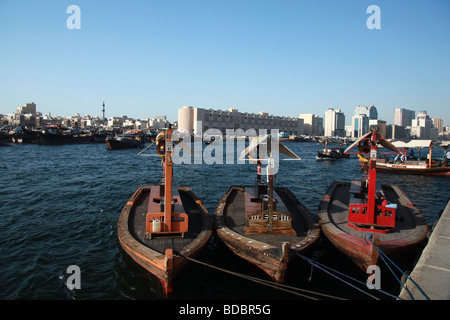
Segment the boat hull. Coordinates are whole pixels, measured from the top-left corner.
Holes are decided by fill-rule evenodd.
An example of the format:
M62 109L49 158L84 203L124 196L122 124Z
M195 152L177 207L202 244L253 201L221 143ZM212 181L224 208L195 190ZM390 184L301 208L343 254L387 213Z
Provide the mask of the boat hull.
M439 176L450 177L450 166L436 166L428 167L425 165L414 165L402 164L380 163L377 162L376 169L377 171L382 172L390 173L403 174L424 175Z
M124 207L118 221L118 236L120 244L124 251L137 263L160 280L163 290L164 295L168 296L172 294L173 286L173 280L182 268L189 262L188 258L193 258L199 254L207 244L212 233L211 219L205 206L189 188L181 187L177 188L183 200L182 204L189 216L189 228L194 231L182 239L178 237L174 241L170 241L171 237L163 237L150 240L146 240L145 235L145 218L140 217L146 214L146 210L150 195L150 190L153 186L142 186L133 195ZM138 221L144 219L143 223ZM143 228L140 228L144 222Z
M318 151L317 153L317 157L319 158L328 159L346 159L350 157L350 155L349 154L345 154L341 153L341 154L336 153L326 154L322 152Z
M229 249L241 258L255 265L265 272L268 276L278 283L283 283L288 264L291 254L291 250L299 252L305 251L313 245L319 238L320 229L315 218L295 197L287 188L273 188L279 194L283 194L282 198L284 202L290 202L286 205L294 215L298 222L298 225L294 227L297 232L297 236L277 235L244 235L241 219L245 216L245 209L242 205L242 199L239 200L246 188L251 188L251 186L232 186L224 195L216 208L214 218L214 227L218 236L225 244Z
M79 144L90 143L92 138L91 135L85 134L86 135L59 134L45 133L39 132L39 144L46 145L54 145L75 144Z
M109 150L119 149L138 148L144 147L144 142L141 141L134 138L124 137L107 137L106 140L106 148Z
M367 235L371 234L377 247L385 254L391 258L408 255L417 251L426 241L428 231L428 227L423 217L419 211L400 189L396 186L382 186L389 201L399 204L396 214L402 221L396 221L396 227L394 231L390 233L382 234L374 232L355 230L347 225L348 213L348 191L350 187L350 182L335 182L330 187L322 198L318 210L319 223L324 234L333 245L341 252L347 256L359 267L365 272L370 265L376 265L378 261L378 253L369 240Z

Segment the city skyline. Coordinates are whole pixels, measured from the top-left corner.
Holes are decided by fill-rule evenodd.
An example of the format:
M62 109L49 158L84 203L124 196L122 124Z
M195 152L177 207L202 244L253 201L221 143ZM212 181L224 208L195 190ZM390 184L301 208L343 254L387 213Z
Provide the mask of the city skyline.
M444 118L444 125L450 125L450 62L448 58L450 23L446 17L450 9L449 1L348 1L341 3L330 1L199 1L136 1L132 3L97 1L7 1L0 2L0 39L5 49L0 52L0 68L3 76L0 81L0 114L7 114L23 103L34 101L41 113L65 116L76 113L101 116L101 105L105 100L107 117L125 114L132 118L145 118L163 114L171 121L176 121L178 108L186 105L224 110L233 107L243 112L256 113L264 111L274 115L296 117L303 113L313 113L323 118L328 108L342 109L348 126L357 105L376 105L380 119L394 124L394 108L403 108L419 112L425 110L431 118ZM373 14L366 9L375 4L380 10L380 29L371 29L367 26ZM68 25L73 14L68 8L73 4L80 9L79 29L70 29Z

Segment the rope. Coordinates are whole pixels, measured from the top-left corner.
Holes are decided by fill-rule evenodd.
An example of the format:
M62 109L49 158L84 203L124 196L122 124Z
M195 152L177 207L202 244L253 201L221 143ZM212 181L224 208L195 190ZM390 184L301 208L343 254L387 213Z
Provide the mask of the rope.
M325 297L323 298L328 298L340 300L346 300L342 298L325 294L304 289L294 287L283 284L276 283L267 280L261 279L222 268L200 261L190 257L184 256L178 253L173 253L180 257L184 258L188 260L223 272L245 279L251 281L264 285L287 292L295 295L314 300L319 300L318 298L308 295L300 293L301 292L315 295ZM299 290L300 292L295 292Z
M152 142L149 146L146 147L137 154L139 156L153 156L155 155L143 154L143 152L144 152L154 144L157 142L156 141Z
M366 238L368 237L373 246L377 251L379 255L382 259L389 269L393 274L397 280L406 291L412 300L414 300L413 296L409 290L398 278L385 259L385 258L394 266L409 280L414 284L422 295L428 300L430 300L429 298L412 278L407 275L384 253L383 253L381 249L376 246L372 240L372 234L368 233L364 235L364 238L367 244L367 242Z
M311 259L306 257L295 251L292 251L295 253L300 257L312 265L313 265L318 268L330 275L350 286L374 299L378 300L380 299L359 288L345 280L340 278L332 273L325 269L329 269L341 275L351 279L352 280L361 284L365 285L365 283L351 277L331 268L321 264ZM388 295L390 295L390 294L377 289L379 291Z

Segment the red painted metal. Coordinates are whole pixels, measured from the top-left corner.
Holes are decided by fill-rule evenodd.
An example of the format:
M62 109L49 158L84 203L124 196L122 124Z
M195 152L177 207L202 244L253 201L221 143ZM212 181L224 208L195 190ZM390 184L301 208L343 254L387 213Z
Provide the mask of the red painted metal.
M379 139L385 139L378 135L377 128L374 128L370 140L370 156L368 168L367 183L367 202L363 204L353 204L349 205L348 223L349 226L357 230L383 233L387 233L391 231L395 228L395 209L376 204L376 199L375 195L376 191L376 162L378 151L378 145Z

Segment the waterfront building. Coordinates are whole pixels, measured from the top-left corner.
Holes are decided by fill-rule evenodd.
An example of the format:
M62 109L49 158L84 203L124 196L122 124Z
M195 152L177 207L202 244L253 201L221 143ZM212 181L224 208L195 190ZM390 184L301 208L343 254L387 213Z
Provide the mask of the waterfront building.
M437 128L439 134L443 133L444 129L444 123L442 118L431 118L433 127Z
M371 128L378 127L379 129L378 133L384 137L386 137L387 131L387 126L386 121L382 120L374 119L370 119L369 122L369 131L373 129Z
M239 112L237 108L230 108L224 111L220 110L197 108L190 106L185 106L178 109L178 129L181 131L186 131L192 134L201 134L210 129L218 129L224 136L227 129L234 131L238 129L246 130L253 129L257 130L262 129L270 130L276 129L289 135L302 135L304 132L303 119L295 117L275 116L263 111L257 114L244 112Z
M358 105L355 109L354 114L352 117L352 133L351 137L357 138L368 132L370 126L369 122L374 120L373 124L375 125L377 124L378 114L376 107L374 105L368 106L362 106Z
M426 111L420 111L415 119L412 120L411 129L411 136L420 139L432 139L432 121L428 115ZM433 132L433 136L435 135Z
M365 114L356 114L352 116L352 138L356 138L360 137L366 133L369 132L369 117Z
M410 131L404 127L393 124L390 124L386 126L386 134L385 138L390 139L398 140L401 139L409 139L409 133Z
M304 123L304 134L306 135L321 136L324 134L323 122L323 118L315 115L316 114L300 114L298 118L303 119Z
M329 109L325 112L324 123L324 135L327 136L336 136L345 137L345 116L343 112L339 109L327 108Z
M154 118L150 119L148 124L149 128L157 130L164 128L168 128L170 123L166 118L166 116L155 116Z
M19 126L19 125L31 128L37 127L36 126L37 118L41 117L40 113L36 111L36 104L33 102L30 103L26 103L25 106L18 106L16 112L8 114L6 119L10 125L15 126Z
M410 110L402 108L395 108L394 115L394 124L400 126L404 127L411 126L412 122L412 121L415 117L415 111Z
M361 106L359 105L355 108L354 115L365 115L367 116L369 120L374 120L378 119L378 113L376 108L374 105L368 106Z

